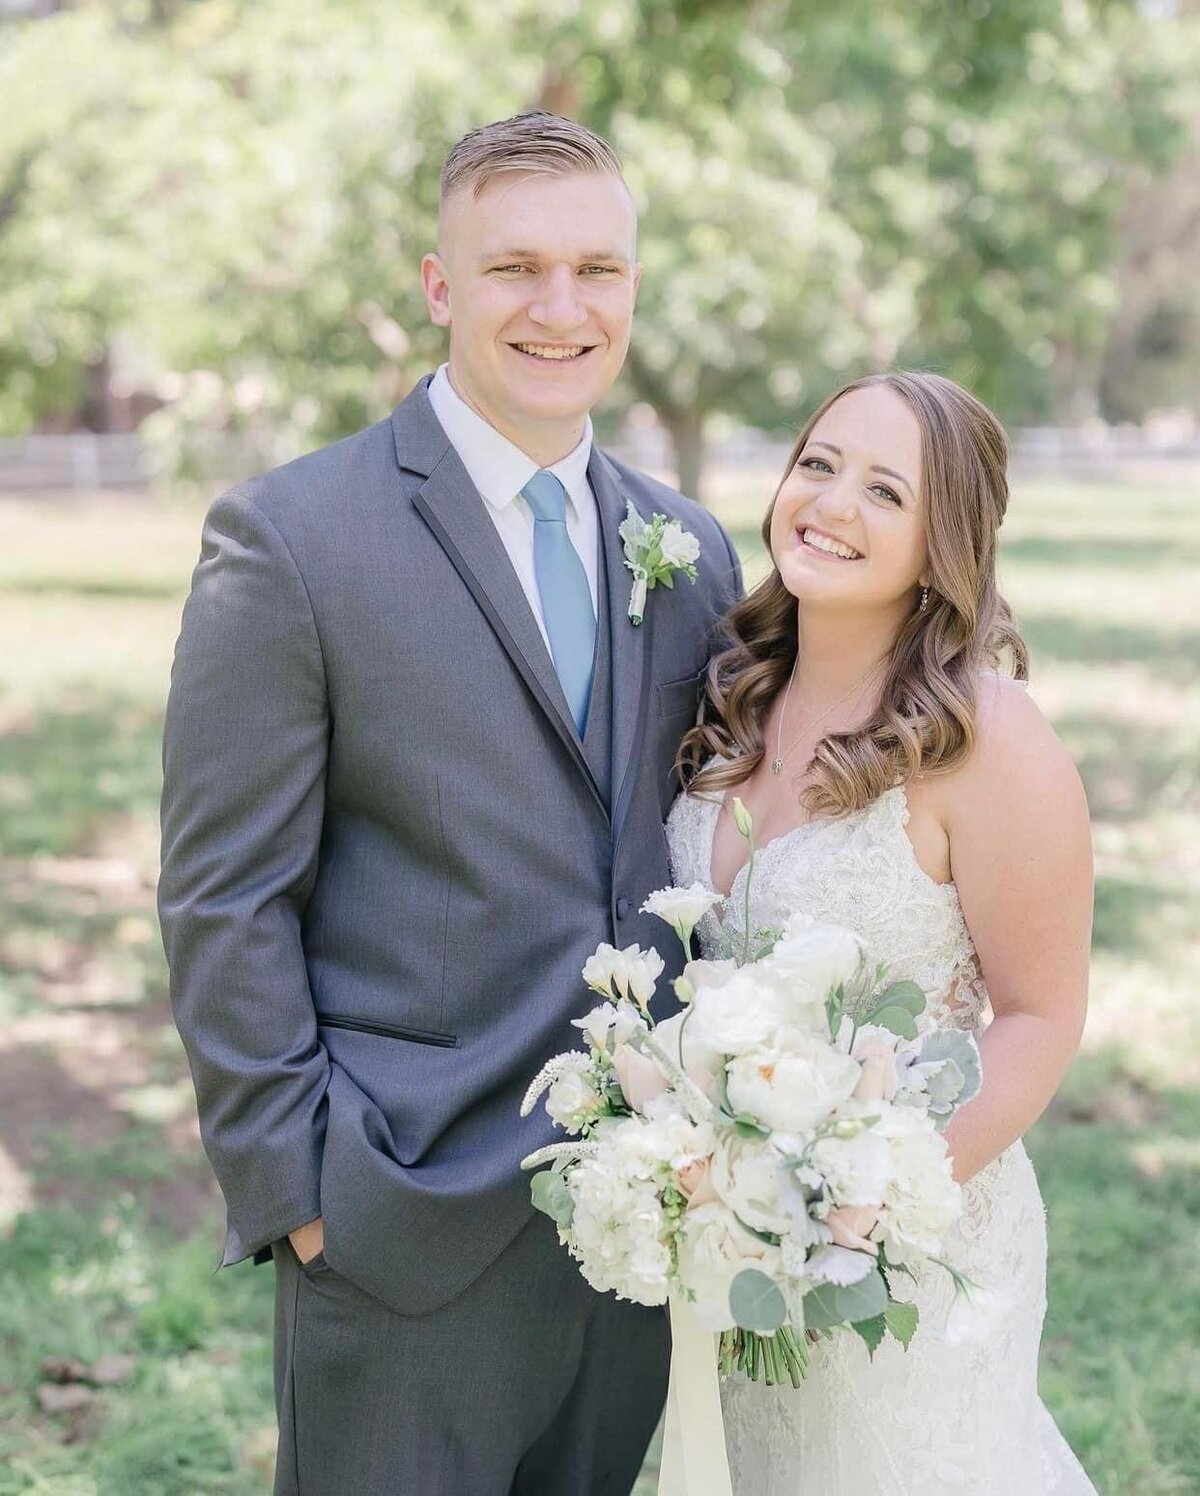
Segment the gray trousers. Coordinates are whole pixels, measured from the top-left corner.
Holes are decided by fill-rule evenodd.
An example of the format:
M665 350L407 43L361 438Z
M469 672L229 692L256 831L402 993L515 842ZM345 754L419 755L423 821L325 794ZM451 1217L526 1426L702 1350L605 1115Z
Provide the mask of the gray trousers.
M546 1218L538 1214L461 1297L432 1315L414 1319L398 1315L333 1271L320 1256L301 1267L287 1242L276 1245L275 1383L279 1433L275 1496L629 1496L665 1401L670 1342L666 1311L625 1304L588 1288Z

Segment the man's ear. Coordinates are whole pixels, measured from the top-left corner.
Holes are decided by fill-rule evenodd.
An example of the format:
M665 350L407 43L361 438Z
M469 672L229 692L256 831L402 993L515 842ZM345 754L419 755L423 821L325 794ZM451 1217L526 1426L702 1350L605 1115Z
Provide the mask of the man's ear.
M451 322L450 287L446 269L439 255L432 252L423 258L421 266L421 278L430 318L433 324L442 327L449 327Z
M633 266L633 280L634 302L636 306L636 302L644 267L640 262Z

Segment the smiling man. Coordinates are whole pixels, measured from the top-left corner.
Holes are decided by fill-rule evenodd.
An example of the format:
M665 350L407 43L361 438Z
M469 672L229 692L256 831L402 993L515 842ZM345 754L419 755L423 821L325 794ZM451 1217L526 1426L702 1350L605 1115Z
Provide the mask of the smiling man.
M229 1207L224 1262L252 1256L276 1264L277 1492L310 1496L580 1496L630 1490L664 1399L669 1346L665 1314L591 1293L531 1200L519 1159L555 1138L545 1115L519 1120L521 1094L546 1059L579 1039L571 1024L590 1007L579 972L596 945L660 941L663 929L639 908L669 877L663 822L674 791L674 752L693 720L719 617L739 589L736 560L724 534L704 511L593 447L589 412L618 376L628 343L638 280L635 212L616 157L603 140L568 120L535 112L474 131L452 151L444 171L438 250L421 267L431 318L450 333L449 361L382 423L225 494L211 510L178 645L167 718L160 907L176 1015L192 1064L203 1138ZM636 628L618 529L628 504L685 524L701 542L697 585L656 590Z

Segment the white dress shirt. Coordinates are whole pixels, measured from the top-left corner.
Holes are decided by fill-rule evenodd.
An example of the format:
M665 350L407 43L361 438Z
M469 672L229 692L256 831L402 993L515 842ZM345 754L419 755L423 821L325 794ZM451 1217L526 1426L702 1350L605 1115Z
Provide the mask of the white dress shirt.
M521 490L539 469L535 461L495 429L460 397L450 382L447 365L441 365L430 384L428 394L434 412L482 498L524 590L549 650L549 643L534 566L534 515ZM594 608L597 612L599 522L596 500L586 477L593 436L589 417L578 446L547 470L561 480L567 495L566 518L567 532L584 565Z

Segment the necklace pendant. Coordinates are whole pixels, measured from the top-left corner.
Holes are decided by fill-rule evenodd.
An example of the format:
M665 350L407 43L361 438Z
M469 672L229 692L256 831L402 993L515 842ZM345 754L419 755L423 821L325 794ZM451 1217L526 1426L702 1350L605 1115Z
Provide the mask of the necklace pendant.
M781 757L775 757L771 763L771 771L773 775L777 776L781 774L785 763Z

